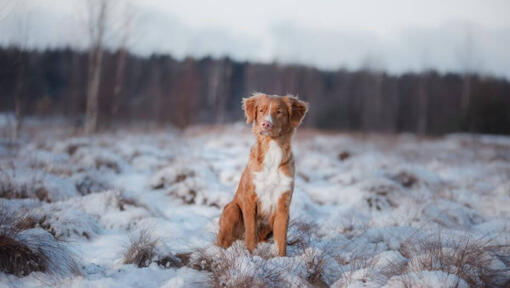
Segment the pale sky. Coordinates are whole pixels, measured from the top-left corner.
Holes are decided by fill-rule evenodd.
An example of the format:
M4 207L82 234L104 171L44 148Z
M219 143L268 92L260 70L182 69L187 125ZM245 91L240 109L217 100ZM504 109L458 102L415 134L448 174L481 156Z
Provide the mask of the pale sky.
M470 0L416 1L410 0L380 1L373 0L349 1L318 0L312 1L280 1L272 0L245 1L237 0L216 1L130 0L130 9L135 16L129 48L137 54L146 55L154 52L169 53L178 58L211 55L216 57L227 56L239 60L304 64L330 70L339 68L356 69L367 67L384 70L396 74L427 69L435 69L441 72L461 72L468 69L483 73L510 78L510 0ZM0 0L0 44L23 42L32 47L57 47L67 45L86 48L87 40L85 14L86 0ZM114 12L118 23L124 14L124 0L111 0L116 3ZM114 47L118 34L110 37L110 45Z

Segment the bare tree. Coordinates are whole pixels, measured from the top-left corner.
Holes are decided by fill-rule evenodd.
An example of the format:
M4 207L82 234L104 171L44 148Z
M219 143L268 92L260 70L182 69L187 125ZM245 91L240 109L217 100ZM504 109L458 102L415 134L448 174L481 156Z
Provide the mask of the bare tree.
M17 73L16 78L16 86L14 94L14 126L12 132L12 138L15 140L19 138L23 121L24 111L23 106L24 106L25 80L26 80L28 55L27 50L29 38L29 17L26 3L23 2L20 8L20 13L16 24L17 34L19 38L16 41L16 46L18 46L19 52L15 64Z
M108 0L87 0L88 18L89 47L89 66L88 71L87 94L85 129L86 134L97 132L98 118L99 111L98 110L99 90L101 78L101 70L106 29L107 22L110 4Z
M128 44L131 38L132 30L132 26L134 21L135 15L134 11L131 5L127 2L124 7L124 12L122 18L121 24L119 28L121 32L121 37L119 43L117 63L115 78L113 98L112 109L112 115L114 118L117 116L119 109L121 95L124 82L125 66L127 51Z
M215 121L218 123L224 123L226 119L226 106L228 86L232 71L230 63L224 57L212 63L211 71L211 75L209 80L208 95L208 100L214 105L216 113L216 117Z

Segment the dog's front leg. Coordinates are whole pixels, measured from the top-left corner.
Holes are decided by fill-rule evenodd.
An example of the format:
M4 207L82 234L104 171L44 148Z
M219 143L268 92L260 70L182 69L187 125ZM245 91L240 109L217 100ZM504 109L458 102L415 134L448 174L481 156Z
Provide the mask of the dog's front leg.
M289 216L290 196L290 192L286 192L279 199L274 222L273 233L276 245L277 245L278 251L279 256L286 256L287 240L287 235Z
M256 220L256 198L254 194L252 198L244 203L242 211L245 228L245 242L248 249L252 253L256 246L257 229Z

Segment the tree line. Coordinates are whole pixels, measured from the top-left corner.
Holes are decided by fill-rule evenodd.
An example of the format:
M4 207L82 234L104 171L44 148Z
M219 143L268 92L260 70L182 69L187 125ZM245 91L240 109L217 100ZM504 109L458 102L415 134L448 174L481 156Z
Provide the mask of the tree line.
M62 49L40 51L6 47L0 49L0 111L16 111L24 115L48 116L57 115L66 117L78 125L84 125L90 81L97 83L97 123L100 128L122 123L133 123L139 121L148 121L174 125L181 128L195 124L228 123L242 120L241 99L256 91L279 95L294 94L309 102L311 109L304 123L305 126L326 129L371 132L411 132L423 134L442 134L452 132L470 132L500 134L510 134L510 83L504 79L473 74L441 74L434 71L419 73L409 73L397 76L371 70L348 71L344 70L322 71L315 68L297 65L264 64L234 61L228 58L215 59L211 58L177 60L168 55L153 55L149 57L142 57L130 54L123 50L102 52L100 64L100 75L90 74L90 52ZM89 78L99 76L100 81Z

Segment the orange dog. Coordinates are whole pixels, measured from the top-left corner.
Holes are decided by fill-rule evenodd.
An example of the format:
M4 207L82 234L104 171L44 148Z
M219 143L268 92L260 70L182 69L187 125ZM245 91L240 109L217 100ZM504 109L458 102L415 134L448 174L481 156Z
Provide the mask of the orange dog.
M252 146L248 164L243 173L236 193L233 200L225 206L219 222L220 226L216 244L227 249L236 240L244 237L247 248L252 252L258 243L267 240L272 232L280 256L286 256L286 246L290 204L294 187L294 179L295 165L291 147L291 140L295 130L299 126L307 111L307 103L303 102L292 96L279 96L254 93L251 98L243 98L243 107L248 125L253 123L253 132L256 137L256 143Z

